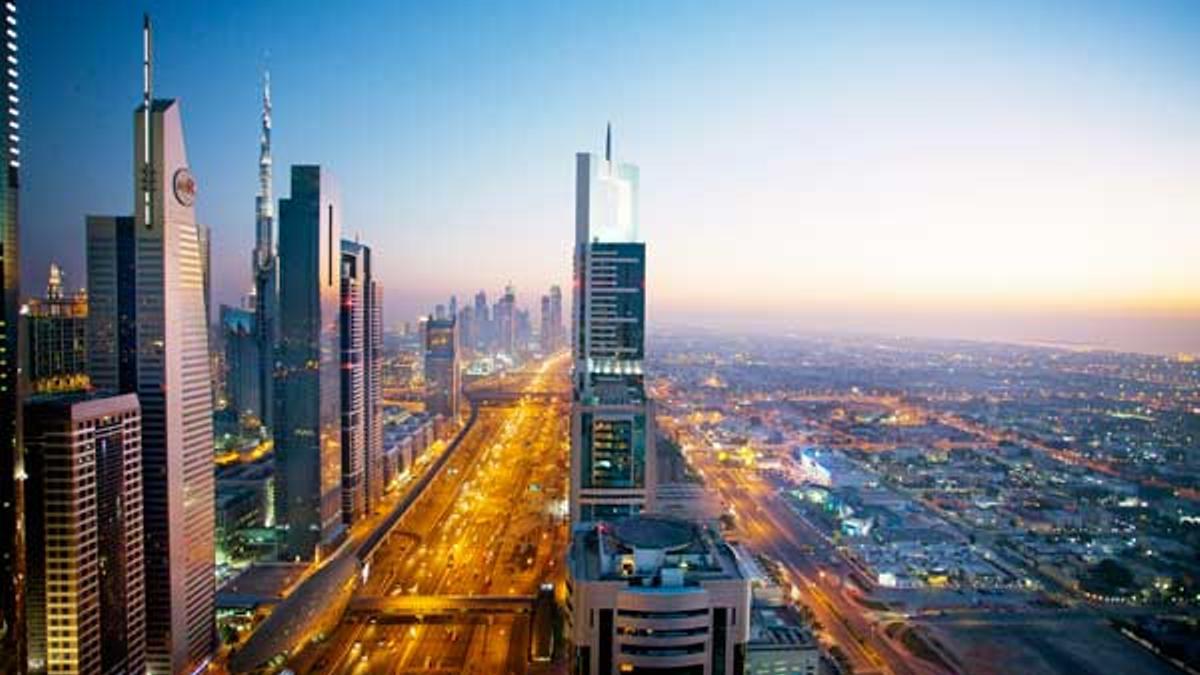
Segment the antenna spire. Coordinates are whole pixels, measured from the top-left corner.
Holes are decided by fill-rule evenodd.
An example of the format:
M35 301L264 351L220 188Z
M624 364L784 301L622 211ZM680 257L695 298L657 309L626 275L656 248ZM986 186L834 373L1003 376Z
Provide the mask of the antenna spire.
M612 143L611 122L607 123L606 133L605 156L606 161L611 162L612 160Z
M143 24L143 164L143 205L144 225L148 228L152 226L152 200L151 137L152 77L152 32L149 14L145 12Z

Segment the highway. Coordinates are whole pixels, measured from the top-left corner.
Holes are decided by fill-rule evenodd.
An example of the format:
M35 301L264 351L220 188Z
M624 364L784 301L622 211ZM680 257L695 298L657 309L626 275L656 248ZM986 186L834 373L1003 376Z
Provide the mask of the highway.
M383 599L409 596L533 596L541 582L559 581L568 532L563 514L568 468L568 360L564 353L541 364L532 372L505 378L491 385L508 392L563 392L558 400L539 395L478 408L478 419L455 453L401 519L391 537L377 550L370 565L368 580L353 594L360 607L386 603ZM508 614L400 620L353 611L325 640L309 645L287 664L296 673L523 673L527 671L528 616Z

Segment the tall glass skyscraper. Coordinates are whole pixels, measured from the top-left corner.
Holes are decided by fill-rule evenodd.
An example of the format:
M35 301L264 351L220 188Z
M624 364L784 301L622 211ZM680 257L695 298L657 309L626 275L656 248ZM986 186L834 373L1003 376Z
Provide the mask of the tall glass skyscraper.
M6 133L0 136L0 275L0 344L8 356L0 361L0 670L23 671L25 666L24 621L24 581L23 482L24 474L21 438L21 407L22 387L18 365L19 270L18 247L18 198L20 157L18 26L16 3L10 0L0 10L8 34L0 49L6 61L0 72L0 87L8 98L1 116L6 123Z
M277 351L275 377L275 410L276 512L278 524L286 529L285 556L309 561L335 547L345 530L341 515L342 495L340 340L339 336L341 277L341 216L339 190L332 174L320 166L292 166L290 198L280 200L279 241L280 285L280 341Z
M645 318L645 247L638 230L638 167L612 160L610 129L604 156L580 152L576 159L576 227L573 341L574 354L570 512L573 524L578 525L641 513L653 500L655 464L652 406L644 391L643 374Z
M95 339L89 348L91 380L100 392L136 392L142 408L142 455L146 596L146 665L150 673L192 672L206 665L214 647L214 492L211 381L202 240L195 218L196 183L188 167L179 102L172 99L153 99L151 89L150 33L148 17L144 29L145 60L143 102L134 113L134 164L135 210L134 217L88 217L89 325Z

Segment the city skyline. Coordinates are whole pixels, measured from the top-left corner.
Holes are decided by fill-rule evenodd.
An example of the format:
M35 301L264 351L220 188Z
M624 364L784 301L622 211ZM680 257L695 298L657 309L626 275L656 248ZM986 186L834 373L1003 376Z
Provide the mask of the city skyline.
M414 319L437 299L512 282L528 308L542 288L566 281L571 208L562 155L613 121L616 158L627 148L653 170L641 179L656 198L644 202L642 219L662 244L648 292L653 325L732 325L808 331L851 331L1094 345L1145 352L1200 351L1200 276L1188 254L1200 244L1200 201L1189 187L1200 168L1191 122L1200 106L1194 44L1200 14L1180 3L1142 14L1131 3L1094 10L1080 3L1046 11L1025 3L966 12L921 1L884 9L749 7L740 12L672 12L670 8L547 8L535 22L501 8L473 14L468 6L446 9L380 6L334 20L321 10L271 19L272 31L257 30L270 8L242 8L232 21L220 8L152 6L165 45L156 77L188 104L199 221L213 226L214 304L233 304L252 285L244 254L252 247L262 70L272 69L277 166L320 160L354 188L347 194L346 235L360 232L387 255L388 323ZM79 6L27 8L29 62L24 74L25 183L23 282L36 289L52 257L66 267L69 290L82 283L82 212L129 210L114 158L132 163L124 144L128 121L114 111L111 91L135 91L136 41L110 39L133 29L139 9ZM320 24L334 27L328 39L346 49L340 56L301 47ZM364 25L389 21L412 33L403 41ZM727 270L721 288L701 283L712 265ZM628 49L607 50L611 36L629 34ZM796 44L794 29L802 25L813 40ZM73 99L70 117L53 103ZM702 47L694 60L670 56ZM62 171L63 156L72 156L75 172Z

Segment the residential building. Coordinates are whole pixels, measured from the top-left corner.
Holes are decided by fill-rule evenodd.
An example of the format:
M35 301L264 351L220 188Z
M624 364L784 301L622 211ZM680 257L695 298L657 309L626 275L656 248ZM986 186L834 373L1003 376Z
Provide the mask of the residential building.
M460 403L461 383L458 336L455 319L429 319L426 323L424 348L425 353L426 409L432 415L441 415L450 420L457 420Z

